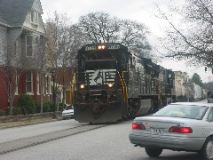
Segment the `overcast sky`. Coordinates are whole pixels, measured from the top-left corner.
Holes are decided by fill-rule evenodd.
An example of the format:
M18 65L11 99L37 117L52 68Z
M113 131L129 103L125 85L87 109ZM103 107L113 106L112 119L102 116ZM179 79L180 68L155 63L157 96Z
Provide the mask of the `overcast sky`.
M128 19L136 21L145 24L150 31L150 36L152 41L154 41L154 48L159 48L158 38L164 36L164 32L168 25L165 21L160 19L157 17L158 13L156 5L160 6L160 9L165 11L169 13L169 7L176 5L181 6L184 0L41 0L42 5L44 13L43 16L44 20L51 15L55 11L62 14L66 14L70 17L72 22L75 23L77 22L79 17L86 14L90 12L101 11L108 13L112 16L115 16L122 19ZM180 62L169 60L164 60L160 63L165 67L174 70L180 70L186 72L188 72L190 76L196 72L200 75L204 82L207 81L213 80L213 76L210 71L204 73L204 67L191 67L185 62ZM178 23L177 19L175 23ZM177 17L174 18L178 19Z

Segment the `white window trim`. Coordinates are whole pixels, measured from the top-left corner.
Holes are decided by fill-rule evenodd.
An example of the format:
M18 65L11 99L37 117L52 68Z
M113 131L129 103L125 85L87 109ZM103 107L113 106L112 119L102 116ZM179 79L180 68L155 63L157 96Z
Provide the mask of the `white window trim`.
M37 82L36 80L37 86L37 95L40 95L40 75L41 74L37 73Z
M26 90L26 94L29 95L34 95L33 88L33 74L30 70L31 78L31 92L27 92L27 78L26 81L26 87L25 85Z
M34 93L27 92L26 95L34 95Z
M18 81L18 75L16 70L15 77L15 87L16 87L15 91L15 95L18 95L19 94L18 89L19 88Z

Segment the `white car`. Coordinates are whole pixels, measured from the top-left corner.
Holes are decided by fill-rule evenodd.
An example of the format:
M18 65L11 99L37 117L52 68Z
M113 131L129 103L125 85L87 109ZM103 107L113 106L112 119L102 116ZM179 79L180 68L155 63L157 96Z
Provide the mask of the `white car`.
M136 146L144 147L147 154L151 157L158 157L161 153L163 149L169 149L177 151L192 151L200 153L203 157L202 160L213 160L213 104L207 103L195 103L186 102L182 103L172 103L161 109L152 115L148 116L139 117L135 118L132 124L132 131L129 135L130 142Z
M67 106L62 113L62 119L69 119L74 117L74 111L73 106Z

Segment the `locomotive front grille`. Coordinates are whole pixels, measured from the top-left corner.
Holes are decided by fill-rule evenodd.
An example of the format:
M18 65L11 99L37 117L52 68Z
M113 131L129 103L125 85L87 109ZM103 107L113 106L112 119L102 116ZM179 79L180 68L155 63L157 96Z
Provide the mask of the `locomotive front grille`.
M117 96L116 94L111 92L102 91L98 93L91 93L91 92L78 94L77 99L78 103L98 103L102 104L111 103L117 101Z

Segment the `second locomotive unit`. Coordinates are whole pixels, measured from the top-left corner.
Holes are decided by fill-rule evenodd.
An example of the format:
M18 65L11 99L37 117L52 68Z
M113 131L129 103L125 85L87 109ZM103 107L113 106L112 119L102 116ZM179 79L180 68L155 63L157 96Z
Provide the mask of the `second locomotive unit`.
M167 101L169 98L173 100L174 96L172 92L174 75L172 71L165 69L154 63L149 59L144 58L140 58L128 51L128 48L118 43L102 43L98 44L89 44L84 46L79 50L77 58L78 62L76 81L76 86L74 106L75 119L80 122L102 123L111 122L115 122L122 119L133 118L138 115L146 114L156 109Z

